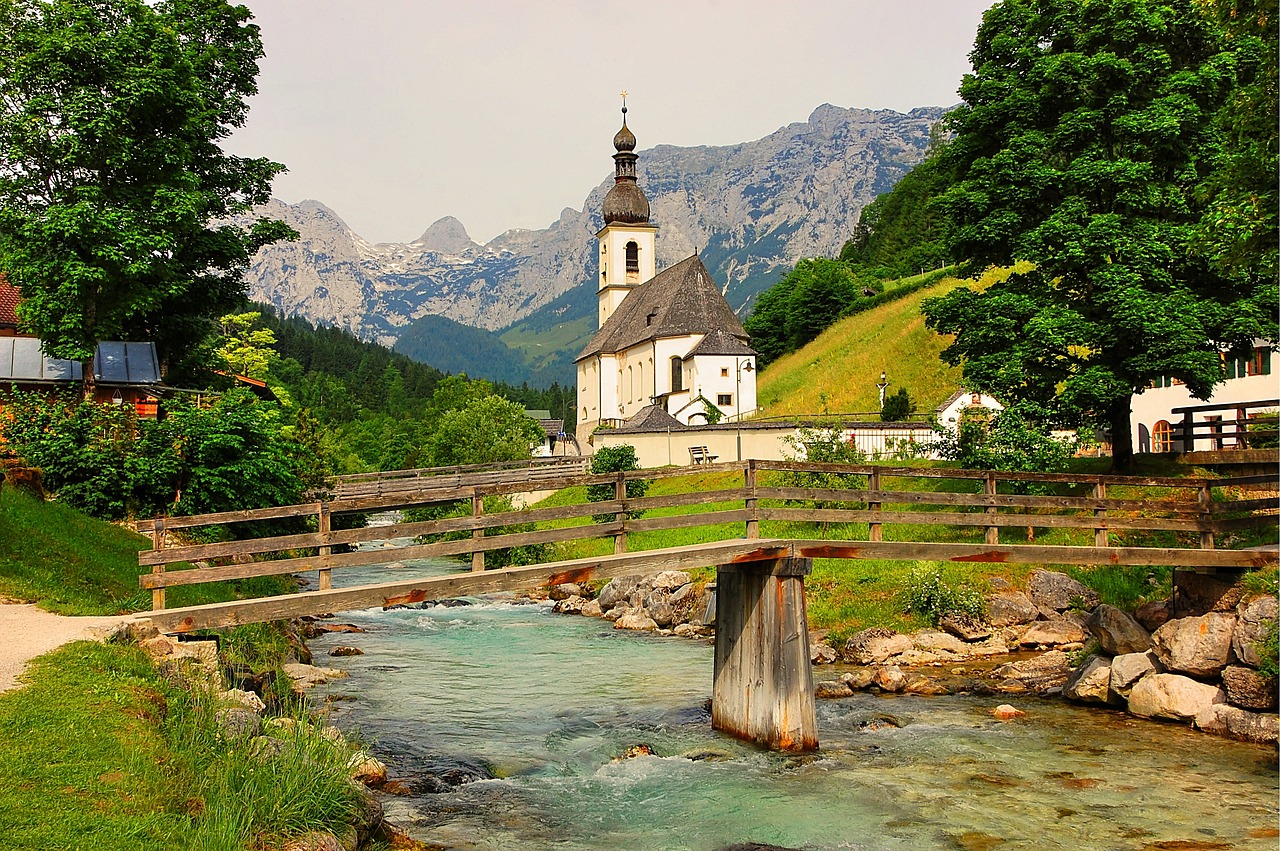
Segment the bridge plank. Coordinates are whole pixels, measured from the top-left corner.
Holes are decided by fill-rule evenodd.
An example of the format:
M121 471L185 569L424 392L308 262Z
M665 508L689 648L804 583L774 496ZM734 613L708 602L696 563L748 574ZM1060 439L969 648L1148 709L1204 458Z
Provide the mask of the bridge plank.
M1097 565L1116 564L1142 566L1208 567L1253 569L1277 563L1275 554L1249 550L1211 550L1163 548L1064 546L1046 546L1027 544L983 544L896 542L864 542L821 540L792 540L796 557L1010 563L1035 563L1069 565Z
M1107 529L1117 531L1132 530L1201 531L1214 530L1216 523L1199 519L1097 517L1082 515L1006 514L904 511L885 511L850 509L822 509L775 507L760 509L761 519L800 522L875 522L883 524L985 526L1016 527Z

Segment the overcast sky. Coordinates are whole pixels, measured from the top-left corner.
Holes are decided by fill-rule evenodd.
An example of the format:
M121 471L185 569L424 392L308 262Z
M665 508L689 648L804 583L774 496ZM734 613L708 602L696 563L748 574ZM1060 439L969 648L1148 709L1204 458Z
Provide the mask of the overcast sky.
M579 208L591 188L612 173L612 136L620 125L620 90L630 91L628 120L641 150L658 145L722 145L758 139L788 124L805 120L819 104L897 110L953 104L982 11L994 0L647 0L643 2L471 0L243 0L253 10L267 50L248 122L227 144L237 154L271 157L290 168L275 184L275 196L289 202L313 198L333 208L357 233L372 241L410 242L443 215L457 216L480 243L510 228L546 228L566 206Z

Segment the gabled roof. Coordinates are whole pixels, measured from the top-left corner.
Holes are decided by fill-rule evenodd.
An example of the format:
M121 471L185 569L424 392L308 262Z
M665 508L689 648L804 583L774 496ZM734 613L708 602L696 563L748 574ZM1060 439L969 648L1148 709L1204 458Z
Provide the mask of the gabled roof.
M698 355L731 356L753 356L758 354L738 338L722 329L715 329L708 333L686 354L686 358Z
M688 428L659 405L647 405L612 432L651 432L683 430Z
M940 413L944 411L957 400L963 396L972 395L966 390L962 388L953 393L953 394L935 408L935 413Z
M654 339L709 333L718 329L741 340L750 339L699 257L696 254L664 270L630 292L585 348L575 361L601 353L615 353Z
M79 362L49 357L42 352L40 339L25 337L0 337L0 382L17 382L48 383L81 381L82 369ZM159 365L154 344L149 342L103 342L98 345L94 360L95 379L100 385L154 385L160 383Z
M20 298L19 291L9 283L5 276L0 275L0 327L17 327L18 321L16 314L16 307Z

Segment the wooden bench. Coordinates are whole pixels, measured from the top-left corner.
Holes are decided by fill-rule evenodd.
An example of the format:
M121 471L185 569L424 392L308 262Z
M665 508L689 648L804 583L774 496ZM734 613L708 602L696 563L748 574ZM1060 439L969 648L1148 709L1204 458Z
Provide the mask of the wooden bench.
M704 446L694 446L689 448L690 457L693 464L713 463L718 457L718 455L710 454L708 447Z

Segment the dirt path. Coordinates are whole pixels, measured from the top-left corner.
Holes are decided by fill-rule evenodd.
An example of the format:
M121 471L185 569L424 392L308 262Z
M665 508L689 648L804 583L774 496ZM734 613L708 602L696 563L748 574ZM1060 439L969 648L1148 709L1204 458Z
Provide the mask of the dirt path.
M0 693L17 686L17 679L29 660L71 641L100 637L128 616L94 617L66 617L53 614L28 604L2 603L0 607Z

